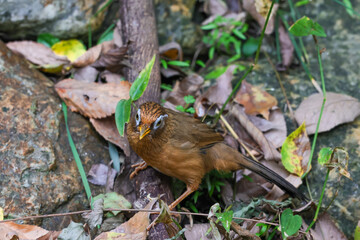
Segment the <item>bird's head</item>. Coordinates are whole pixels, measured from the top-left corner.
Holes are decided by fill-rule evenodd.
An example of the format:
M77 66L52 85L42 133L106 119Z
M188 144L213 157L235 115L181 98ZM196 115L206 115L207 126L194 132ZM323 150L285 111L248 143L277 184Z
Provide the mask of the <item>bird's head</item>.
M154 102L147 102L143 104L142 104L137 111L134 117L134 121L136 129L139 133L139 140L143 139L143 138L149 134L152 135L164 127L165 123L165 119L166 120L168 116L166 113L164 108L160 105Z

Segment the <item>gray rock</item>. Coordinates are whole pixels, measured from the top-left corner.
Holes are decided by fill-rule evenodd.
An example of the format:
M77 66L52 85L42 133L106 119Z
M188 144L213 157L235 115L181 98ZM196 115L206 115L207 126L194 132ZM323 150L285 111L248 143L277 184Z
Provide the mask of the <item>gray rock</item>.
M29 38L38 36L41 33L50 33L62 39L75 38L87 34L88 30L88 25L90 18L108 1L104 0L98 1L93 0L85 1L69 0L65 1L59 0L48 0L50 1L34 0L30 1L26 0L0 0L0 36L7 39ZM105 10L96 16L92 21L92 31L98 29L106 18L110 22L115 16L114 11L109 11Z
M29 68L29 64L22 58L14 54L0 41L0 173L0 207L4 209L6 215L17 217L42 214L54 212L61 205L64 212L75 208L63 208L74 196L80 196L81 204L76 200L77 204L82 209L88 209L88 202L84 192L84 188L68 142L60 100L55 93L52 82L35 69ZM78 114L69 112L69 124L72 135L86 172L92 165L110 157L105 149L107 145L98 135L90 125L88 121ZM60 226L48 221L49 225L55 228ZM96 188L92 184L93 196Z

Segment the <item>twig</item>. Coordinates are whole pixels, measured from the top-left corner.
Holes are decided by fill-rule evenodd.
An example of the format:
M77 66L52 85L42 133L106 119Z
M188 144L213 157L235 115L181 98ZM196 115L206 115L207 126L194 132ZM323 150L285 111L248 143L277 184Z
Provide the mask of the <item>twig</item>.
M222 120L226 127L232 135L240 144L251 157L254 161L258 161L253 155L251 152L246 146L240 139L236 132L234 130L224 117L221 115L220 114L220 119Z

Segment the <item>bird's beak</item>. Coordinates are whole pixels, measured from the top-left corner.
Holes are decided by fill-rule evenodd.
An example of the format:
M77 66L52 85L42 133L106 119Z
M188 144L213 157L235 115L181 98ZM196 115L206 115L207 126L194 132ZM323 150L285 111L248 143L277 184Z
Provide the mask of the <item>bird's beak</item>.
M139 126L140 132L139 140L140 138L140 140L144 138L150 131L150 127L146 125L143 125Z

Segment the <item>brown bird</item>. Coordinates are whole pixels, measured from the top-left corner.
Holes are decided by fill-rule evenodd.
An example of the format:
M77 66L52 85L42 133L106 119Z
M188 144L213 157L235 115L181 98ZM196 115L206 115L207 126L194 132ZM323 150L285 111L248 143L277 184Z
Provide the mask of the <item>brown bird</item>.
M304 200L306 197L301 193L290 183L273 171L269 169L260 163L246 157L234 149L226 145L223 141L223 137L205 124L199 120L185 114L173 111L153 102L148 102L141 105L130 121L127 127L127 137L132 148L145 162L134 165L135 171L131 174L130 178L134 177L138 171L145 169L148 165L161 172L185 182L187 190L168 207L172 209L191 193L197 190L205 174L214 169L222 171L233 171L244 168L249 169L275 184L293 196Z

